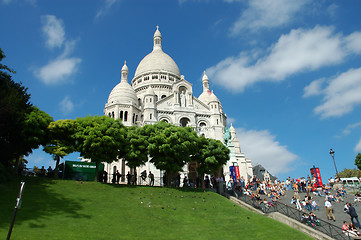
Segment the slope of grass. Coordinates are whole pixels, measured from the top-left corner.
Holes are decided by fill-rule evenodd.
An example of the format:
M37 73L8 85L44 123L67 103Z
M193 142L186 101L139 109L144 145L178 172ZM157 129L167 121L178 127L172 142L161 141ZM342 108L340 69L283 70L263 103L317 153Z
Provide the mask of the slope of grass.
M266 217L250 212L234 204L227 199L212 192L198 191L179 189L137 186L117 186L91 182L79 182L63 180L52 180L40 178L27 178L25 186L22 204L17 216L11 239L136 239L275 239L311 239L306 235ZM5 239L7 234L11 219L20 182L12 182L0 187L0 239Z

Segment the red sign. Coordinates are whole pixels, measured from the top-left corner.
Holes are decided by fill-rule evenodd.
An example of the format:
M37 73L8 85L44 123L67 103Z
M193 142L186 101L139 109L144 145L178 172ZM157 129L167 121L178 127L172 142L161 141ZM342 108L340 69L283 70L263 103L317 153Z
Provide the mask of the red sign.
M240 179L240 177L239 166L235 166L235 169L236 179Z
M321 177L319 168L314 167L310 169L310 170L312 177L314 177L316 180L317 187L321 187L323 186Z

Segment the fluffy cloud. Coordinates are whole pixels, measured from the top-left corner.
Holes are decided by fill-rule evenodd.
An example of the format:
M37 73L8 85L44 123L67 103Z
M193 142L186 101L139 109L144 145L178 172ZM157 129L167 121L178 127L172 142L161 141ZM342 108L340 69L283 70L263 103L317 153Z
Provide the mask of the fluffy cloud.
M57 19L56 16L50 15L46 15L41 17L42 23L43 25L42 30L46 39L46 46L50 48L51 49L56 47L60 48L65 40L65 32L64 25L61 19Z
M344 73L331 80L328 86L324 90L324 94L323 103L315 108L314 111L315 113L320 115L324 118L335 116L341 116L350 112L358 105L361 104L361 68L357 69L351 69Z
M69 96L65 96L64 98L59 104L60 107L62 112L65 114L67 114L73 111L74 109L74 105Z
M348 113L352 111L356 106L361 104L361 68L356 69L351 69L343 73L329 79L327 85L323 89L319 83L319 80L316 80L306 87L304 96L309 96L319 94L325 95L324 96L321 104L314 109L314 112L324 118L341 116ZM314 94L310 94L313 92L309 89L314 89ZM318 87L314 87L315 84Z
M346 55L343 46L342 36L339 34L334 34L332 27L317 26L312 29L297 29L293 30L288 34L283 35L279 38L278 42L269 48L268 55L258 58L259 55L253 53L256 51L242 52L238 57L230 57L207 69L208 76L217 82L233 91L243 92L245 88L259 82L275 82L282 81L291 75L304 71L316 70L324 66L330 66L342 62Z
M291 22L295 14L303 9L303 8L310 0L301 1L295 0L258 0L256 1L249 1L249 7L244 11L242 13L238 20L235 22L231 28L231 34L237 34L244 30L257 31L262 28L270 28L277 27L288 24ZM225 2L234 2L229 0Z
M43 30L46 36L46 46L50 48L54 48L56 47L61 48L62 52L58 57L54 59L49 61L46 65L39 68L35 68L34 75L40 79L44 83L48 85L62 83L67 82L69 77L77 72L79 65L82 61L82 59L75 57L70 56L74 50L76 45L76 40L67 40L65 37L64 25L61 19L57 19L55 16L49 15L45 15L47 16L42 16Z
M68 77L73 74L77 72L79 63L82 61L80 58L67 58L63 59L58 59L51 61L46 65L42 67L37 71L36 70L36 75L40 80L49 85L54 84L66 82Z
M262 131L248 130L241 128L236 129L237 135L241 145L242 151L245 153L246 157L251 159L254 166L257 163L259 163L263 166L272 174L276 175L276 174L288 172L290 169L290 164L298 158L298 156L288 151L286 146L281 145L277 140L276 142L276 137L272 135L266 130Z

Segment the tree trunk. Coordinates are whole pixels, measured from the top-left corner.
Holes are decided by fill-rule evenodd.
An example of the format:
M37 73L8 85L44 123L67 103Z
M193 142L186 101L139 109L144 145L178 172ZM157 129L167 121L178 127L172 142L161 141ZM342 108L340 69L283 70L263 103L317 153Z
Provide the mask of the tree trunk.
M54 178L57 179L58 178L58 174L59 170L58 168L59 168L60 156L56 156L56 165L54 171Z
M204 176L206 174L202 173L201 176L201 181L202 189L204 190L205 189Z
M20 157L19 155L16 159L15 166L15 173L16 175L20 175L19 172L20 158Z
M99 162L96 162L95 175L94 181L97 182L98 180L98 170Z

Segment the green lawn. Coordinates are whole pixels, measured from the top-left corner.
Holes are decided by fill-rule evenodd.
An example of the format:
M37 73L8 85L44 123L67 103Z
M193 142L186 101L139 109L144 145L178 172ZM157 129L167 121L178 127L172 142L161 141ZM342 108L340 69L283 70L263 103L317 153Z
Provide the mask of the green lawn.
M306 235L271 219L248 211L234 204L226 198L211 192L197 192L180 189L153 187L140 187L116 186L91 182L81 182L62 180L52 180L34 177L26 179L22 205L17 216L11 239L44 239L49 240L62 239L194 239L313 239ZM0 185L0 239L6 239L19 187L19 182L12 182L5 185Z

